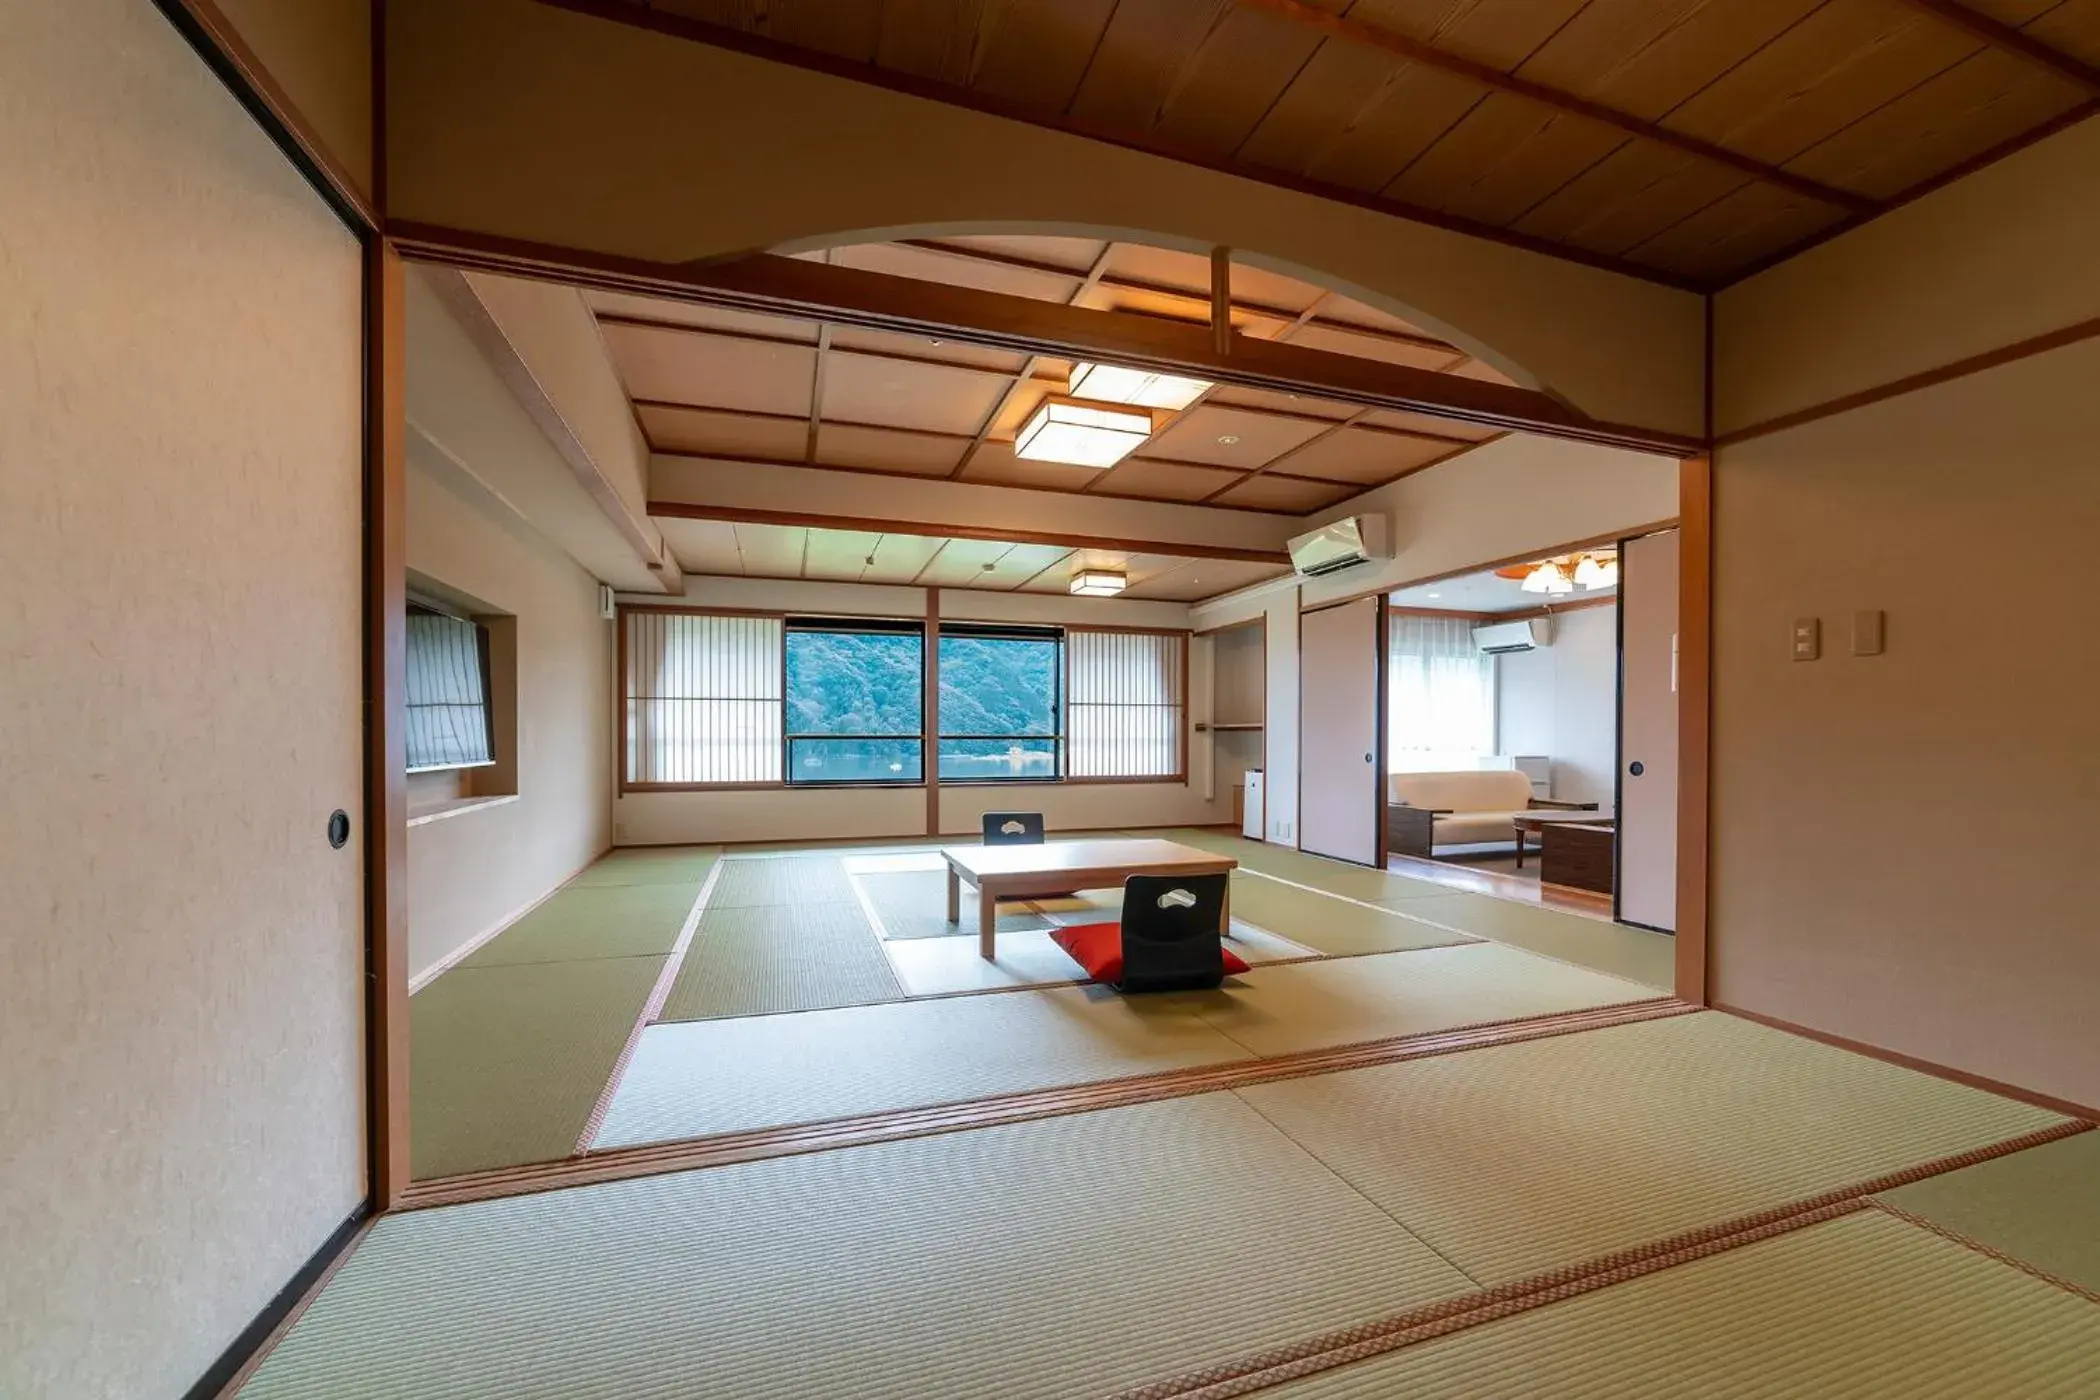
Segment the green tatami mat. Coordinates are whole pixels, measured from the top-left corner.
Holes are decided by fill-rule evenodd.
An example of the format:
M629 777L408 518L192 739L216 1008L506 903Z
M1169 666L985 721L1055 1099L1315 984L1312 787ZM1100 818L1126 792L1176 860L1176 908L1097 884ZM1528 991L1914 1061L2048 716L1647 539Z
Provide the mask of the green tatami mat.
M608 853L569 882L569 887L664 883L700 884L721 853L719 847L680 846L621 848Z
M961 894L961 919L955 924L946 919L946 871L867 872L852 877L866 894L882 924L882 935L892 940L956 936L976 937L979 929L979 899L976 891L964 885ZM1000 932L1047 928L1051 921L1025 904L1009 901L1001 908L995 923Z
M1235 857L1244 868L1327 891L1373 902L1450 893L1447 886L1302 852L1293 848L1251 840L1225 831L1182 828L1156 833L1166 839Z
M793 1014L651 1025L641 1038L593 1146L604 1148L940 1104L1249 1059L1247 1051L1203 1021L1203 999L1172 996L1126 998L1096 987L1062 987L899 1002Z
M698 896L699 884L680 883L564 887L458 965L462 968L584 960L662 954L671 951Z
M708 903L710 908L792 904L852 902L855 898L840 858L832 855L767 857L725 857Z
M1870 1181L1897 1171L2017 1138L2067 1121L2053 1113L1717 1013L1697 1013L1238 1090L1244 1099L1461 1269L1487 1285L1504 1282Z
M259 1371L241 1400L1035 1400L1104 1394L1189 1369L1229 1349L1264 1347L1467 1292L1466 1280L1228 1096L1208 1096L382 1218Z
M1671 936L1534 905L1440 888L1439 897L1385 901L1396 912L1441 924L1638 981L1668 992L1674 988L1675 944Z
M451 970L411 999L411 1173L418 1179L570 1156L666 959L656 956Z
M658 1020L687 1021L857 1005L905 996L858 902L843 903L707 907Z
M2084 1288L2100 1293L2100 1131L2091 1131L1891 1191L1882 1200Z
M1258 875L1243 875L1231 882L1231 915L1329 956L1341 956L1445 945L1468 941L1467 936L1406 918L1389 911L1313 892Z
M2100 1394L2100 1308L1963 1247L1871 1210L1808 1227L1259 1392L1276 1400L1523 1400L1679 1400L1715 1396L1752 1400L1979 1400L1985 1397L2068 1400Z

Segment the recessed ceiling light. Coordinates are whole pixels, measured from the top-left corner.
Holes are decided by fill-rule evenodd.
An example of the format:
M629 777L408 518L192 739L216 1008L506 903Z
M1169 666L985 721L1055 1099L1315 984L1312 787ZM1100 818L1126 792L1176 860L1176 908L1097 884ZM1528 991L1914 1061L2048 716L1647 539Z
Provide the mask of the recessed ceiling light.
M1110 467L1147 440L1153 426L1149 411L1083 403L1061 398L1046 398L1027 420L1016 437L1014 451L1017 457L1094 468Z
M1225 445L1229 446L1238 444L1241 440L1238 435L1231 434L1219 435L1216 441L1221 445Z
M1182 410L1212 387L1208 381L1101 364L1081 362L1073 364L1068 391L1072 396L1101 401L1172 410Z
M1432 599L1436 599L1441 597L1440 592L1428 592L1425 597Z

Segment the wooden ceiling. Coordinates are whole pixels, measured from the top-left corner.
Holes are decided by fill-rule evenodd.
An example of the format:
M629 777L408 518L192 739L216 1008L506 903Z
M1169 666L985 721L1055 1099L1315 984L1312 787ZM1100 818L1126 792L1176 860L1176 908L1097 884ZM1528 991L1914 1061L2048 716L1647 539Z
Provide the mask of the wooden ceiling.
M1143 449L1105 471L1020 459L1012 451L1013 436L1045 395L1065 392L1069 361L610 292L586 292L651 450L772 466L801 466L1288 514L1312 512L1445 459L1497 435L1486 429L1406 413L1368 411L1318 398L1218 386L1179 414L1165 415ZM1211 271L1208 258L1152 246L1057 237L977 236L926 242L859 245L800 255L860 269L1129 314L1208 322ZM1238 333L1506 384L1506 376L1418 327L1294 279L1236 266L1232 272L1232 321Z
M557 0L779 58L1145 148L1269 181L1423 218L1700 289L1719 286L2095 109L2100 83L2100 0L590 0Z
M674 518L659 522L686 573L695 574L1066 594L1073 570L1082 567L1122 570L1128 578L1124 598L1193 602L1289 573L1284 565L973 539Z

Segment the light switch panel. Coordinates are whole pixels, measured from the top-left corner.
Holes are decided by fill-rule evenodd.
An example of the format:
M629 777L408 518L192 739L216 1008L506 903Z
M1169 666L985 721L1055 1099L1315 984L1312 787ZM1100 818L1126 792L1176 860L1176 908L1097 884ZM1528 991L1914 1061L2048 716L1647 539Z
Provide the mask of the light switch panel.
M1820 657L1820 619L1812 617L1795 619L1792 630L1792 658L1796 661L1813 661Z
M1880 610L1862 610L1854 613L1852 628L1852 653L1856 656L1872 656L1881 654L1884 649L1885 613Z

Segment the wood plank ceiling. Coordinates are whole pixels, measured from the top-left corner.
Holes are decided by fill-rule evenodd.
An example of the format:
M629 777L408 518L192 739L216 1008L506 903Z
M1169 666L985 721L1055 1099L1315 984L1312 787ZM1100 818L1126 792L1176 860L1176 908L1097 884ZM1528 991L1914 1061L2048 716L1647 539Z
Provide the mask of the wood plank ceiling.
M586 7L858 77L1512 240L1701 290L1723 284L2096 108L2100 87L2100 0L1185 0L595 0Z
M1072 365L1062 360L594 290L586 294L652 451L768 467L802 466L1284 514L1309 513L1449 458L1495 436L1490 430L1413 414L1364 410L1319 398L1216 386L1181 412L1155 414L1155 431L1141 449L1105 471L1021 458L1013 452L1014 435L1045 396L1065 393ZM1204 322L1210 315L1208 258L1158 247L1043 236L973 236L930 242L857 245L801 255L868 270L1129 314ZM1232 271L1232 320L1238 333L1505 383L1507 377L1453 345L1387 314L1286 277L1237 266Z
M1072 572L1081 567L1122 571L1127 576L1124 598L1193 602L1288 573L1288 568L1272 564L960 538L675 518L659 522L686 572L696 574L1044 593L1067 593Z

